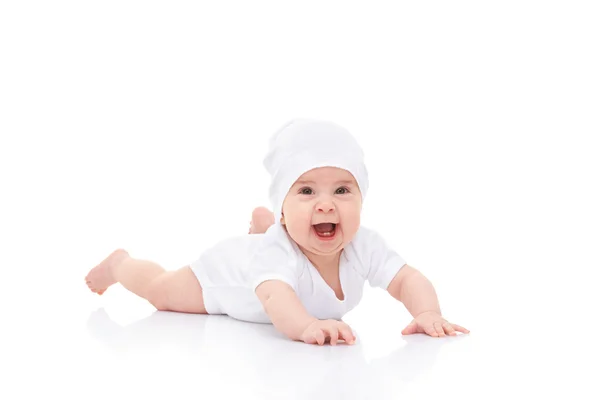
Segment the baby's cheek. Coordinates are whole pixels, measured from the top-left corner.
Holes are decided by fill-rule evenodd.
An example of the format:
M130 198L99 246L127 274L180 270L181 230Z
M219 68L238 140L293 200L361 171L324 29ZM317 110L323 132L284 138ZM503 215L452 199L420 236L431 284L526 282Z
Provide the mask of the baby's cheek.
M293 233L295 237L296 240L304 241L307 236L311 234L312 224L311 226L310 221L306 221L305 219L297 219L293 225Z
M344 236L353 236L359 228L360 226L360 220L361 219L353 217L355 218L348 219L346 224L342 227L342 231L344 234Z

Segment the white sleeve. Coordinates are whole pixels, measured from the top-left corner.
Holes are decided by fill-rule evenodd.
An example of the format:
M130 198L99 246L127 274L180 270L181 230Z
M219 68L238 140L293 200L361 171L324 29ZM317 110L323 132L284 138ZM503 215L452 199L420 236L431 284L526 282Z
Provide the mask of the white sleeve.
M407 262L394 250L389 247L381 235L374 231L362 228L363 233L358 239L363 241L358 247L363 253L360 258L363 260L366 277L371 287L377 287L386 290L393 279L398 272Z
M296 292L297 288L298 277L297 258L295 253L284 232L277 231L284 228L273 226L265 234L262 242L252 257L249 267L249 281L251 289L255 291L258 286L265 281L270 280L279 280L284 282L291 286Z

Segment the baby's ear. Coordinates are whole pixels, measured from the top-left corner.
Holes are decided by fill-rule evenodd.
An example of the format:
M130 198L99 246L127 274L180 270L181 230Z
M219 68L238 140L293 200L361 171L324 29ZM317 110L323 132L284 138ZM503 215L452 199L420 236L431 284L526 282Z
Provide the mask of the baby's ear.
M280 223L283 225L285 225L285 219L283 213L282 214L280 219Z

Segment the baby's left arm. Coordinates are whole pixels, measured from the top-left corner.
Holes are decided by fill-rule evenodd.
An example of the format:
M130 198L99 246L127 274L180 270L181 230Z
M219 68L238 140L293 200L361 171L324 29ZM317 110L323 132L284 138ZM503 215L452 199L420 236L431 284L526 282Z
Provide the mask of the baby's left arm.
M451 324L442 317L440 308L436 292L431 282L418 270L408 265L404 265L396 275L389 285L387 289L391 296L403 303L414 319L401 333L407 335L417 333L425 333L434 337L439 337L448 335L455 336L456 332L469 333L469 330L455 324Z

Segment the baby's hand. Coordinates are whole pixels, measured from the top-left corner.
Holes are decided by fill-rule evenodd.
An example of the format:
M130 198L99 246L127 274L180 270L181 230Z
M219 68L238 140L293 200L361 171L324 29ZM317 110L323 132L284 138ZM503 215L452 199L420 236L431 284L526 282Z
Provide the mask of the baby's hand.
M468 334L470 331L458 325L449 323L441 315L436 312L424 312L424 313L417 315L413 320L402 332L403 335L408 335L418 333L425 333L434 337L440 337L448 335L453 336L457 335L456 331Z
M301 338L305 343L312 344L318 343L319 345L323 345L328 338L331 345L336 345L339 340L343 340L348 344L354 344L356 339L351 329L348 325L341 321L330 319L326 320L316 320L307 327L303 333Z

